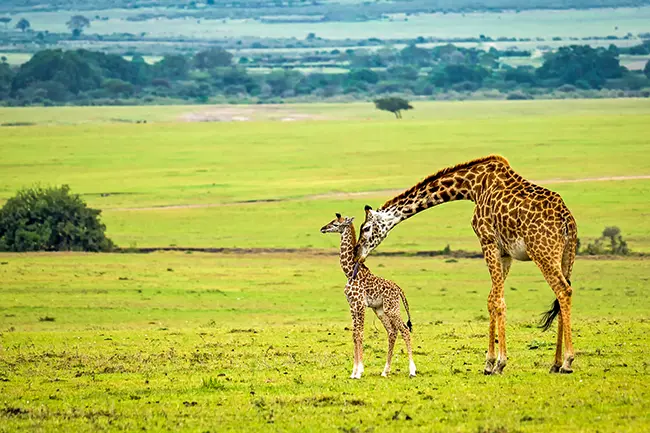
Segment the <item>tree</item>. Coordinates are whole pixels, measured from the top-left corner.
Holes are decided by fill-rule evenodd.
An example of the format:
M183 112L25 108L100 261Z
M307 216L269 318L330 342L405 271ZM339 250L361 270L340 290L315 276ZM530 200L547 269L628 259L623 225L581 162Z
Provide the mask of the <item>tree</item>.
M21 18L16 25L15 28L19 29L23 32L24 32L31 27L31 26L30 22L26 19L25 18Z
M394 113L397 119L402 119L401 112L403 110L409 110L413 108L407 100L397 97L389 97L385 98L381 98L373 101L377 109Z
M233 55L222 48L218 47L198 52L194 57L194 64L197 69L202 70L213 69L211 68L230 66L232 62Z
M86 27L90 27L90 20L84 16L80 15L75 15L70 18L66 25L72 32L73 36L77 37L81 34Z
M114 78L105 80L102 84L102 87L115 96L129 96L134 93L134 88L132 84L128 82Z
M160 61L155 64L154 67L155 74L157 78L182 79L186 77L189 70L189 61L184 55L167 55Z
M649 78L650 78L650 59L646 64L643 71L646 77Z
M602 48L595 49L587 45L581 46L574 45L567 47L560 47L558 51L547 55L542 66L536 70L536 75L543 80L550 80L552 85L571 84L580 87L601 88L609 78L621 78L627 69L621 66L615 52Z
M77 194L71 194L68 185L57 188L30 188L19 191L15 197L9 199L0 211L0 251L12 251L16 252L31 251L111 251L115 246L105 235L105 225L100 222L99 216L102 211L89 208Z
M14 76L14 72L10 66L5 60L0 63L0 100L6 99L9 97L11 90L11 84Z
M8 23L12 21L12 18L8 17L0 17L0 23L4 24L5 26L5 30L9 29L8 28Z
M420 48L414 45L409 45L400 51L399 55L401 60L404 64L420 66L427 66L432 62L432 57L430 51L426 49Z
M12 89L16 91L30 87L39 82L55 81L63 85L66 90L74 94L99 87L102 79L101 74L101 67L91 60L90 54L106 55L102 53L93 53L83 50L70 51L54 50L44 50L38 52L27 62L20 67L12 83Z

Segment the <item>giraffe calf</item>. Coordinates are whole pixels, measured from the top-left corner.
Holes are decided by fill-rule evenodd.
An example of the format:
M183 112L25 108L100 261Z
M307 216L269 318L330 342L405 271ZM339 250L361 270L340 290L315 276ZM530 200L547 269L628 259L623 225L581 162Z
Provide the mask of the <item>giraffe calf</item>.
M402 289L393 282L376 276L362 263L355 273L355 261L356 237L352 218L343 218L338 212L335 219L320 229L322 233L341 233L340 265L348 280L344 291L349 304L353 322L354 364L351 378L360 379L364 370L363 363L363 334L365 311L367 307L372 309L380 320L388 333L388 347L386 364L382 373L384 377L388 375L390 371L394 347L398 332L401 333L406 345L409 359L409 372L411 377L416 375L416 367L413 360L410 333L412 328L408 303ZM404 323L400 315L400 298L403 303L408 317L408 323Z

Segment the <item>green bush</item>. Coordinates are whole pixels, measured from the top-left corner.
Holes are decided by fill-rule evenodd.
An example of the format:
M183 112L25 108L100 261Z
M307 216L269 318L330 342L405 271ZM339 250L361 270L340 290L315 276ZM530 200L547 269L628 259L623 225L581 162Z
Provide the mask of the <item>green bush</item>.
M105 225L100 222L99 217L101 211L89 208L78 195L69 193L69 187L64 185L59 188L30 188L21 190L0 209L0 251L24 252L29 251L88 251L95 252L112 250L114 246L113 242L105 236Z
M602 236L593 242L588 244L584 252L585 254L592 255L602 255L606 254L617 255L626 255L630 254L630 251L625 240L623 240L620 229L615 226L607 227L603 230Z

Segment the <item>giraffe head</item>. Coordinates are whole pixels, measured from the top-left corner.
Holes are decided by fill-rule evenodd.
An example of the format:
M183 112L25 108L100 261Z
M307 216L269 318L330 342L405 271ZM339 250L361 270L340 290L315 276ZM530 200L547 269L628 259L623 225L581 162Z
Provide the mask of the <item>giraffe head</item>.
M365 208L366 218L360 229L359 239L357 244L356 257L356 261L364 262L369 253L373 251L387 236L392 227L399 221L394 214L388 211L380 210L376 211L366 204Z
M353 223L354 217L342 217L340 213L336 213L336 218L324 226L320 229L321 233L343 233L346 229L348 227Z

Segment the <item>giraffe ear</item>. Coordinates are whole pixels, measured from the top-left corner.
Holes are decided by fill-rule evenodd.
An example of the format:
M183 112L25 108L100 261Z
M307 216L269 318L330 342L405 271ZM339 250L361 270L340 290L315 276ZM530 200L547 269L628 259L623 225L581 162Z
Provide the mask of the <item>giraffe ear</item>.
M351 225L354 220L354 217L346 217L344 222L349 225L350 223Z
M334 214L336 215L337 219L339 219L340 221L341 217L341 214L339 213Z

